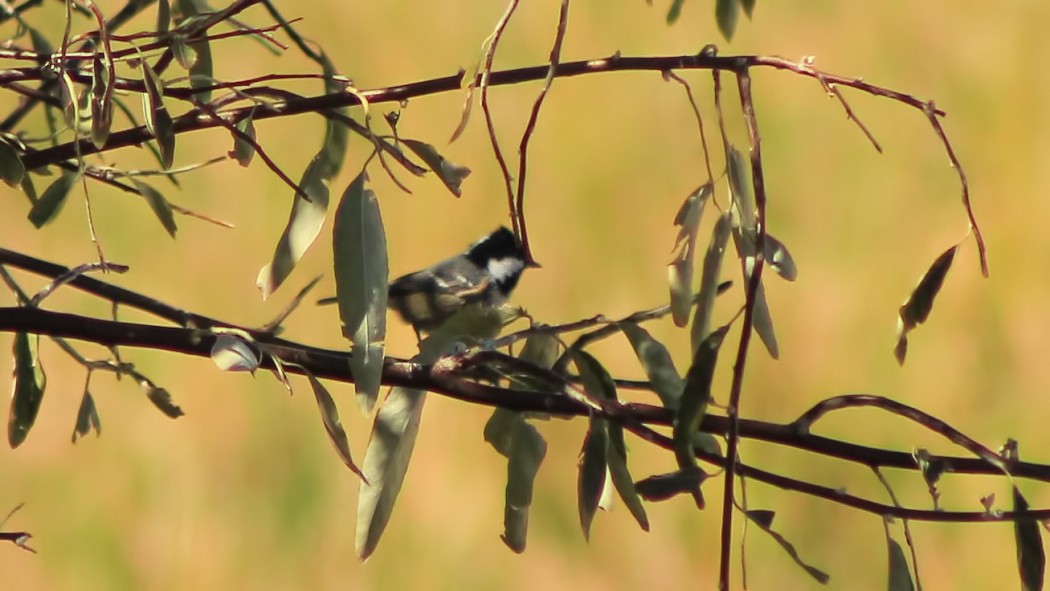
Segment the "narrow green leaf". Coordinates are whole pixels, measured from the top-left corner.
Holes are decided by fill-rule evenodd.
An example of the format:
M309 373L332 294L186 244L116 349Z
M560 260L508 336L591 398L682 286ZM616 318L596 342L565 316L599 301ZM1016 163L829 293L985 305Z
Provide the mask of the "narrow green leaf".
M914 591L914 586L905 554L899 543L887 536L888 550L889 554L888 579L888 587L889 591Z
M676 326L683 327L688 323L690 311L693 304L693 292L692 283L697 235L705 204L713 191L713 184L706 183L695 191L684 201L673 222L680 228L673 249L674 255L668 267L668 273L672 318Z
M510 549L517 553L523 552L526 546L529 512L532 502L534 482L547 450L546 442L535 427L527 422L522 413L496 408L484 429L484 439L507 459L507 481L505 493L504 529L501 538Z
M359 405L365 414L370 414L377 399L382 377L388 291L388 266L386 241L378 201L374 193L366 187L367 174L363 171L346 189L336 209L333 232L333 245L336 288L343 333L353 344L351 363Z
M456 197L461 196L461 183L471 172L470 168L450 162L446 159L431 145L420 141L409 139L400 140L420 157L429 168L436 173L442 182Z
M25 177L26 170L20 156L19 151L6 140L0 140L0 179L10 187L19 187Z
M35 205L38 200L37 194L30 174L26 174L23 178L20 186L23 192L27 197L31 205Z
M197 53L185 40L182 36L175 36L172 41L171 47L173 55L177 63L183 68L188 71L197 62Z
M37 354L39 336L18 331L15 335L13 348L14 360L14 385L9 417L8 432L9 445L14 449L24 442L37 417L46 385L46 376Z
M726 151L727 163L727 172L733 208L739 220L738 225L747 230L755 230L757 226L753 197L745 160L740 151L733 146L728 146Z
M760 283L756 292L755 297L753 322L754 330L759 336L770 356L774 359L779 359L779 349L775 333L771 316L765 294L764 286Z
M899 364L903 365L906 357L908 341L907 336L910 331L927 320L932 309L934 301L942 286L947 273L951 267L958 245L951 247L938 256L920 280L918 284L899 310L897 329L898 338L894 353Z
M19 20L19 25L25 27L29 34L31 42L34 52L41 55L48 56L54 52L54 50L47 38L36 29L30 26L25 21Z
M143 96L143 111L147 130L156 138L159 151L161 155L161 163L164 169L170 169L173 163L175 147L175 137L172 119L163 102L163 86L158 76L148 64L144 62L140 66L143 72L143 81L146 92Z
M1042 589L1044 581L1046 559L1038 520L1019 518L1014 521L1014 529L1017 552L1017 563L1023 591L1037 591ZM1014 512L1023 513L1029 511L1029 505L1018 489L1014 486L1013 493Z
M376 414L369 443L362 466L364 477L360 486L357 517L356 549L359 559L366 559L373 553L389 521L394 505L403 483L417 436L426 393L422 391L397 387L392 390Z
M113 103L132 124L137 127L139 123L134 111L126 105L124 101L118 96L115 95L111 97ZM150 153L157 162L159 166L163 167L163 159L159 150L153 142L145 142L143 145ZM177 175L168 174L170 175L163 175L170 183L177 187L181 187Z
M680 405L673 424L673 438L676 459L680 468L685 469L697 465L693 447L694 439L711 398L711 386L720 348L729 327L725 325L711 333L701 344L694 357L686 378Z
M666 17L667 24L670 25L674 24L680 16L681 10L684 0L673 0Z
M746 15L749 19L752 18L754 7L757 0L740 0L740 3Z
M600 502L606 481L608 466L607 454L608 446L608 434L603 420L592 418L582 446L577 485L578 499L578 509L582 531L585 539L589 539L591 524Z
M331 395L321 382L311 372L305 372L315 396L326 432L338 455L345 465L353 472L364 480L364 476L353 461L347 436L340 419L338 409Z
M206 35L202 35L192 40L188 40L187 45L195 53L195 58L189 66L190 86L195 89L211 86L214 82L213 75L213 63L209 40ZM203 103L208 103L211 98L212 90L201 90L193 94L194 99Z
M653 338L646 330L635 323L623 322L619 325L630 342L646 373L652 387L665 407L672 409L678 408L684 382L680 376L665 346Z
M622 424L594 418L604 424L608 443L606 454L609 474L613 485L630 512L643 530L649 531L649 522L643 505L636 489L627 465L627 451ZM573 350L572 354L584 387L593 398L614 401L618 400L615 383L609 373L596 358L582 350Z
M173 211L169 203L158 190L146 183L138 180L132 177L132 181L134 185L139 192L145 199L169 235L174 238L177 230L177 226L174 218Z
M258 276L257 285L261 291L263 299L267 299L285 280L317 237L326 217L329 200L329 188L324 176L323 150L315 156L307 167L299 183L302 193L295 195L289 219L276 248L271 262L262 268Z
M254 145L250 142L238 136L234 136L234 144L233 155L238 162L242 167L246 167L250 165L255 153ZM256 139L256 133L253 121L253 115L249 114L248 116L242 119L236 124L236 128L253 141Z
M740 0L717 0L716 5L716 21L721 32L728 42L731 40L735 32L740 10Z
M141 385L146 392L148 399L162 412L170 418L174 419L183 415L184 413L179 406L175 404L170 394L166 389L157 387L147 382L142 382Z
M308 248L316 238L325 219L328 202L328 183L340 172L347 151L349 131L344 124L332 118L327 118L325 138L321 149L308 166L299 185L306 197L300 194L296 195L289 221L279 242L272 261L260 271L257 283L265 299L280 286ZM328 93L339 92L343 87L331 63L323 53L320 57L326 78L325 89ZM335 109L339 113L345 113L345 109Z
M700 344L710 334L710 325L713 314L715 299L718 294L722 263L726 246L732 229L732 216L730 212L724 212L718 219L713 229L706 254L703 263L700 288L698 295L690 332L692 349L694 355Z
M807 563L802 560L793 544L776 531L771 528L774 512L765 510L751 510L746 512L747 517L761 529L773 538L797 565L804 569L810 576L820 583L826 585L830 580L830 576L821 570Z
M321 154L323 167L322 174L325 179L330 181L340 172L348 149L349 130L345 124L333 118L327 118L324 142ZM345 78L339 76L334 66L325 53L321 52L319 56L325 78L324 89L327 94L332 94L344 91L347 82ZM334 113L347 114L347 108L334 109Z
M704 509L704 500L699 491L703 482L707 477L706 473L699 467L691 467L670 473L651 476L635 483L636 490L641 497L652 502L664 501L680 494L689 494L693 495L699 509Z
M168 31L171 23L171 14L170 5L168 0L159 0L158 4L157 19L157 28L156 32L160 35L162 35Z
M112 81L110 76L112 64L103 54L99 54L93 59L90 109L91 127L90 133L92 142L99 149L103 148L108 138L112 124L113 115L112 102Z
M40 198L33 205L28 215L28 219L35 227L39 228L51 221L58 213L65 202L70 190L80 177L77 172L66 171L57 179L51 183Z
M87 435L90 431L95 430L96 437L101 435L101 423L97 408L90 392L85 389L77 415L76 422L72 436L72 443L76 443L79 438Z
M795 281L797 277L797 267L790 253L787 249L785 245L775 238L767 233L764 239L764 246L763 250L765 261L779 276L788 281Z

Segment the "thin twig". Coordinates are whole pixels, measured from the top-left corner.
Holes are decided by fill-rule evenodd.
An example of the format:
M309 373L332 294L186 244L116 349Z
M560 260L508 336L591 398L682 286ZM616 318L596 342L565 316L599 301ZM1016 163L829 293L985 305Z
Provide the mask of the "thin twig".
M537 264L530 248L524 210L524 197L527 168L528 146L538 120L539 113L556 75L558 65L560 61L561 49L567 29L567 23L569 4L569 0L562 0L555 40L550 54L548 74L540 91L534 103L519 145L519 160L517 192L515 206L511 213L518 221L515 226L519 231L527 265L533 266Z

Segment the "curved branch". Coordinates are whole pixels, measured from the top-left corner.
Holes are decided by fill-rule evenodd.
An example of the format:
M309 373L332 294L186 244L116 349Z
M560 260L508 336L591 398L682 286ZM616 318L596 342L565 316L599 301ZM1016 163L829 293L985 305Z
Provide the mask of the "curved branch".
M706 54L693 55L642 57L624 57L616 55L603 59L559 63L555 74L557 78L616 71L651 71L660 72L683 69L716 70L742 72L752 67L767 67L789 71L821 81L854 88L867 93L901 102L919 110L931 109L929 104L910 95L870 84L862 80L824 73L807 64L769 56L721 56ZM222 114L230 120L240 119L252 111L255 121L360 105L362 97L372 105L391 102L398 102L429 95L460 90L463 72L454 75L359 92L356 96L350 93L336 93L296 99L273 105L254 105L226 111ZM112 133L101 150L87 138L79 140L79 153L75 142L69 142L25 155L23 160L27 171L84 155L140 144L152 138L145 125ZM509 85L545 79L550 71L550 64L492 72L485 83L491 86ZM208 115L194 110L174 119L173 130L176 134L216 127L221 124ZM192 92L188 89L165 89L165 94L182 98ZM128 81L126 85L117 84L118 88L143 91L141 83ZM9 71L6 83L24 79ZM944 111L932 109L933 114L944 116Z

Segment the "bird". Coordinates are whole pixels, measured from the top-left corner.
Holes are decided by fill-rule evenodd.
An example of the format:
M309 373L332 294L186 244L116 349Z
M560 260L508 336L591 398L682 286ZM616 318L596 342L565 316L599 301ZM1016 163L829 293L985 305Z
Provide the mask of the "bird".
M521 275L527 265L524 249L511 230L502 226L472 244L463 252L421 270L401 276L389 283L388 306L397 312L401 318L418 332L431 332L466 305L477 303L487 307L496 307L505 303L517 285Z

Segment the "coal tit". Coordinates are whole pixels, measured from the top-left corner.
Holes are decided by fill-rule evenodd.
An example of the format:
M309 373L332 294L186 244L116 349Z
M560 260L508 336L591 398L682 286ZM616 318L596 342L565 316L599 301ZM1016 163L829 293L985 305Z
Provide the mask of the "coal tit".
M402 276L390 282L388 305L418 331L432 331L464 306L475 303L487 306L499 306L505 302L517 284L526 264L524 250L514 234L504 226L471 245L466 251L422 270Z

